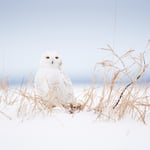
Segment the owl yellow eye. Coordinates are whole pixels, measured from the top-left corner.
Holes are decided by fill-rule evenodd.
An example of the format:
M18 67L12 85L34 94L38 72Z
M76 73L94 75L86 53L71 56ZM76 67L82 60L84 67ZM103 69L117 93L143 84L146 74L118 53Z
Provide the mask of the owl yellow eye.
M50 59L50 57L48 56L46 56L46 59Z
M55 59L59 59L58 55L57 57L56 55Z

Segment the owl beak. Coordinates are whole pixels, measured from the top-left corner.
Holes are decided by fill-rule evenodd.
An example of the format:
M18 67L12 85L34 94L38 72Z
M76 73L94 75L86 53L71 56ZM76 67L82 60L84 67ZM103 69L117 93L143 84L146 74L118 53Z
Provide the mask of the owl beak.
M53 64L54 62L55 61L50 62Z

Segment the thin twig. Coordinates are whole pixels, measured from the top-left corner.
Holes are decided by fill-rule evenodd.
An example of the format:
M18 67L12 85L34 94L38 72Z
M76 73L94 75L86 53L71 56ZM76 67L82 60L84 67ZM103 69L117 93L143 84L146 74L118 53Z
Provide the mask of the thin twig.
M121 99L122 98L124 93L127 89L128 88L133 84L139 80L145 71L145 59L143 55L143 68L141 73L136 77L135 81L132 81L128 84L127 84L121 93L119 97L119 98L116 103L113 107L113 109L115 109L119 103Z
M10 117L5 113L1 111L0 112L1 114L10 120L12 120L12 118Z

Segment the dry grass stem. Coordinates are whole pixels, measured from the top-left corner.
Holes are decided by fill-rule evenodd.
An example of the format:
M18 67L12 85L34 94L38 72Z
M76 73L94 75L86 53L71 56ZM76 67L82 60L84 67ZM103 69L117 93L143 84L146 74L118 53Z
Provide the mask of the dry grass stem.
M96 113L98 119L105 120L120 120L126 117L130 117L141 121L146 124L147 115L150 113L150 86L148 83L144 85L139 84L138 82L143 76L146 70L147 65L145 63L144 54L139 54L141 55L135 57L134 54L135 50L130 50L126 52L120 56L115 52L109 44L106 48L100 49L109 53L113 56L113 60L106 60L97 62L94 69L93 81L91 86L85 90L83 90L79 96L74 99L76 100L72 103L63 103L56 107L56 106L44 101L43 99L36 94L35 89L30 85L25 87L22 83L19 88L11 88L8 83L4 81L0 83L0 114L10 120L13 118L9 116L9 113L4 113L3 109L4 110L12 109L12 112L16 112L16 118L27 119L37 116L42 115L46 116L51 115L53 111L57 110L72 113L84 111L91 111ZM103 78L103 83L99 83L99 76ZM103 73L101 70L102 67ZM53 97L53 95L50 96Z

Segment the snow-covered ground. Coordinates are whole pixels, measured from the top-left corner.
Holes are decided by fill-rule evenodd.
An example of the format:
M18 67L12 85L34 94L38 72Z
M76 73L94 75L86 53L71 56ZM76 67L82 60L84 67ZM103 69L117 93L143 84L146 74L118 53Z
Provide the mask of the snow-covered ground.
M101 121L96 119L96 115L92 112L83 112L72 114L74 115L68 113L56 111L51 114L50 116L46 116L42 117L41 116L27 120L21 121L16 119L10 120L0 114L0 149L5 150L59 150L57 149L72 150L82 149L89 150L128 150L132 149L139 150L150 150L150 125L149 121L145 126L143 123L128 119L115 122L107 121Z
M94 115L91 113L83 112L78 114L72 115L64 113L58 114L60 113L53 114L49 117L45 118L35 118L35 119L22 122L4 120L0 119L0 145L1 149L6 150L34 150L32 149L39 150L48 150L63 149L68 150L72 149L75 150L79 149L94 150L101 150L99 149L108 150L121 150L119 149L126 150L132 149L141 150L150 150L150 126L139 123L135 121L128 121L126 120L114 123L115 122L105 122L96 120Z

